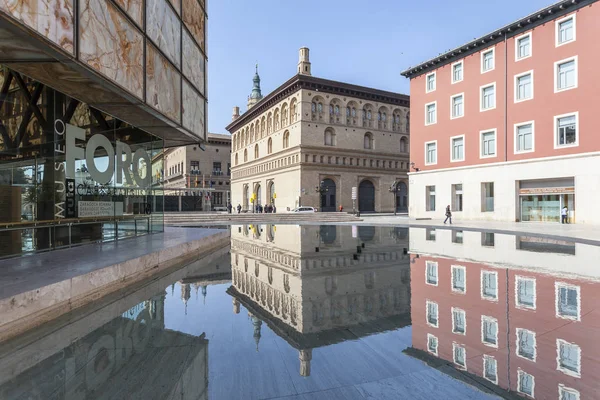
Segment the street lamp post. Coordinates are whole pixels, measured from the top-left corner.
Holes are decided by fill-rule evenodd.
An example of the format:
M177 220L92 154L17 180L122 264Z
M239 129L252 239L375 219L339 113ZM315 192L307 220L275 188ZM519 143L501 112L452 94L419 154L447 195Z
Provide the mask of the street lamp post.
M321 181L319 185L317 186L316 186L315 190L319 195L320 202L321 206L320 208L322 209L324 207L322 203L322 194L328 192L328 188L325 185L324 181Z
M398 183L400 182L396 181L391 185L391 186L389 190L394 196L394 214L396 217L397 213L397 194L399 190Z

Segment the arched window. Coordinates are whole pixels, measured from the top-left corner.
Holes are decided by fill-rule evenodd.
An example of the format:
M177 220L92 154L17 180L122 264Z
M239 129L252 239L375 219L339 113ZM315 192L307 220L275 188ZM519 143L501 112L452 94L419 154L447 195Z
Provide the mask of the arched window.
M268 149L267 148L268 154L270 154L272 153L272 139L270 138L269 137L267 145Z
M259 158L259 147L257 143L254 148L254 158L257 159Z
M288 125L288 108L287 104L283 104L281 114L281 127L284 127Z
M263 115L260 126L261 128L261 138L263 138L265 134L266 128L266 119Z
M408 151L408 142L406 137L402 137L400 141L400 152L403 153L407 153Z
M316 112L317 108L317 103L313 102L312 102L311 106L311 110L314 114Z
M409 132L410 124L410 112L407 112L406 121L406 132Z
M378 121L381 121L382 119L382 113L380 112L378 112L378 116L376 117L378 117Z
M319 102L317 106L317 111L318 113L322 113L323 109L323 104Z
M248 160L248 153L246 148L244 151L244 162L247 162Z
M274 131L276 131L279 129L280 125L280 114L278 109L276 109L274 113L273 119L274 121Z
M289 147L289 131L287 131L284 133L283 140L283 147L284 149Z
M296 122L297 116L297 103L295 98L293 98L290 103L290 121L291 123Z
M334 113L337 115L339 115L340 111L340 109L338 105L335 105L334 108Z
M373 149L373 137L371 133L366 133L364 136L364 148L367 149Z
M332 114L334 113L334 109L333 105L330 105L329 108L329 113Z
M232 149L234 149L235 151L237 143L236 142L236 135L233 135L232 140Z
M335 133L333 129L329 128L328 127L325 131L324 138L324 144L327 146L334 146L335 144Z
M356 108L353 107L352 110L351 115L352 113L352 117L356 117Z
M346 107L346 117L350 117L351 115L351 109L350 107Z
M239 162L238 155L236 152L235 157L235 165L237 166Z
M370 110L367 110L367 119L370 120L372 119L372 114Z
M382 121L385 122L387 121L387 115L384 111L384 113L382 113Z

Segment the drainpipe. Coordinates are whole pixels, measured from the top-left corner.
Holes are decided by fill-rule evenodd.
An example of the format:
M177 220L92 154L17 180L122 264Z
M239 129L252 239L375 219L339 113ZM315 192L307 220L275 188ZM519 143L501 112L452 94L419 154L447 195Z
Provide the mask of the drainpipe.
M504 161L507 162L507 151L508 153L507 144L508 143L507 136L507 114L508 96L507 87L508 83L507 64L508 55L507 40L507 35L504 31L504 48L505 52L504 67L504 97L505 95L504 104Z

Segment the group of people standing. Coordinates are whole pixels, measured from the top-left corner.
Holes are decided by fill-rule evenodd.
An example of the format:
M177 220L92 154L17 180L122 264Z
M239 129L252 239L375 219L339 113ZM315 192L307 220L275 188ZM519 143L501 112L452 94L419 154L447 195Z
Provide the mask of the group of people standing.
M259 204L257 204L254 209L255 213L274 213L276 212L276 208L274 205L270 204L263 206ZM230 202L227 207L229 213L231 214L233 210L233 206ZM239 203L236 208L238 214L240 214L242 210L242 207Z

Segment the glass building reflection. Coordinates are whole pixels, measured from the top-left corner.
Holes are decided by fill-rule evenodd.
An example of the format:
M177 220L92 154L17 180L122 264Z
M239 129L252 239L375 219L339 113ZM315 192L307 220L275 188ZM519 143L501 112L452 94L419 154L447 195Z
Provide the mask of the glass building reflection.
M247 309L254 329L253 335L258 351L263 322L291 346L298 350L300 376L310 376L312 349L410 325L410 274L407 229L363 227L268 225L247 225L233 228L231 242L232 285L227 291L233 298L233 313L240 314L240 305Z
M462 240L458 244L454 239L457 231L439 230L434 233L419 229L410 229L412 314L413 348L406 351L435 365L437 359L444 359L457 370L494 384L504 390L529 398L572 400L597 397L600 374L598 363L600 351L594 339L600 331L596 306L600 300L597 286L599 274L593 263L600 257L600 248L562 240L473 232L461 232Z

